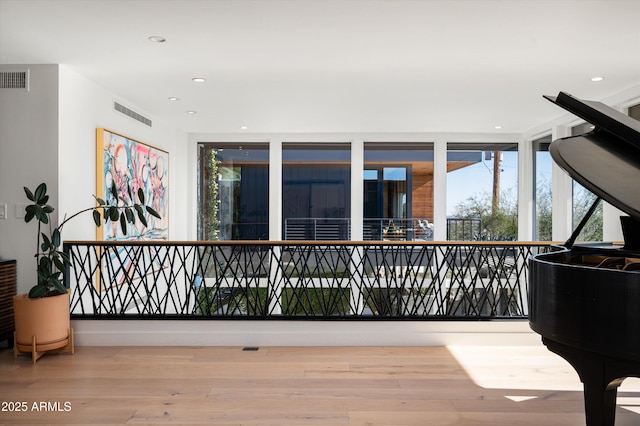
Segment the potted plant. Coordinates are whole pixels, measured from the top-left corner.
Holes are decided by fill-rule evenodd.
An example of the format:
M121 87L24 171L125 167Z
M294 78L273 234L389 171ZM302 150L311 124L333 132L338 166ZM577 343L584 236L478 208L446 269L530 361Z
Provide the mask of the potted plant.
M71 264L70 259L61 249L63 227L72 219L86 212L91 212L96 226L100 226L102 220L118 222L126 235L128 223L135 224L137 219L147 227L146 213L160 219L160 215L151 207L145 204L145 198L143 189L138 189L137 194L139 202L135 202L130 187L126 188L128 197L119 196L115 183L111 186L109 202L95 196L96 206L83 209L68 217L64 218L58 226L54 227L50 217L54 210L49 204L46 184L42 183L33 192L24 186L25 195L32 203L25 208L25 222L30 222L34 219L38 221L37 238L37 247L35 255L37 268L37 283L30 290L28 294L19 294L13 298L15 326L14 354L31 353L33 362L46 352L52 350L74 352L73 332L70 326L69 303L69 294L65 284L65 271Z

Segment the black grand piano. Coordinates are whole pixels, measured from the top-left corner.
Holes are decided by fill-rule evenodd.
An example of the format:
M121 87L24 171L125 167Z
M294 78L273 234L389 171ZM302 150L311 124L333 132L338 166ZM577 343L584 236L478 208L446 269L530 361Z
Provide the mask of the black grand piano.
M617 389L626 377L640 377L640 122L598 102L581 100L561 91L558 96L546 98L595 126L594 130L584 135L555 140L549 148L554 161L577 181L599 197L566 243L552 252L533 256L530 260L529 320L531 328L542 336L542 340L548 349L566 359L575 369L584 385L586 422L588 426L614 425ZM624 244L573 244L601 198L629 215L621 217Z

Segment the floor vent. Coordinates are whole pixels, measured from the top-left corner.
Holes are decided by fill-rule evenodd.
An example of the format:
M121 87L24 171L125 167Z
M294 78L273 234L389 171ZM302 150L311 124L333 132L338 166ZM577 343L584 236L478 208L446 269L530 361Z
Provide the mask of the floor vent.
M115 110L148 126L152 128L152 120L126 107L119 103L114 101L113 105Z
M245 347L241 350L246 351L258 351L259 349L259 347Z
M0 73L0 89L16 89L25 91L29 90L29 70L2 70Z

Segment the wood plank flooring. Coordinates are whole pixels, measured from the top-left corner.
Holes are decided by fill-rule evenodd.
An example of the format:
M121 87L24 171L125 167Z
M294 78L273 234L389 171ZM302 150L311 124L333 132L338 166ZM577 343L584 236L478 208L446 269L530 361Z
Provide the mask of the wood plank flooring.
M239 347L77 347L75 355L45 355L34 367L27 356L15 358L10 350L0 350L0 424L131 425L431 425L551 426L584 425L582 391L577 375L565 361L541 347L464 347L261 347L256 351L245 351ZM640 384L638 379L628 379L619 391L616 426L640 424ZM24 411L15 411L24 402Z

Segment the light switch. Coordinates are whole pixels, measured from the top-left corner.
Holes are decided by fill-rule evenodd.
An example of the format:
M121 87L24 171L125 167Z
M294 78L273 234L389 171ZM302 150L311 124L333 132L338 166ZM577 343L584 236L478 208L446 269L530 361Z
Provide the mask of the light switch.
M6 219L7 217L7 204L0 204L0 219Z

